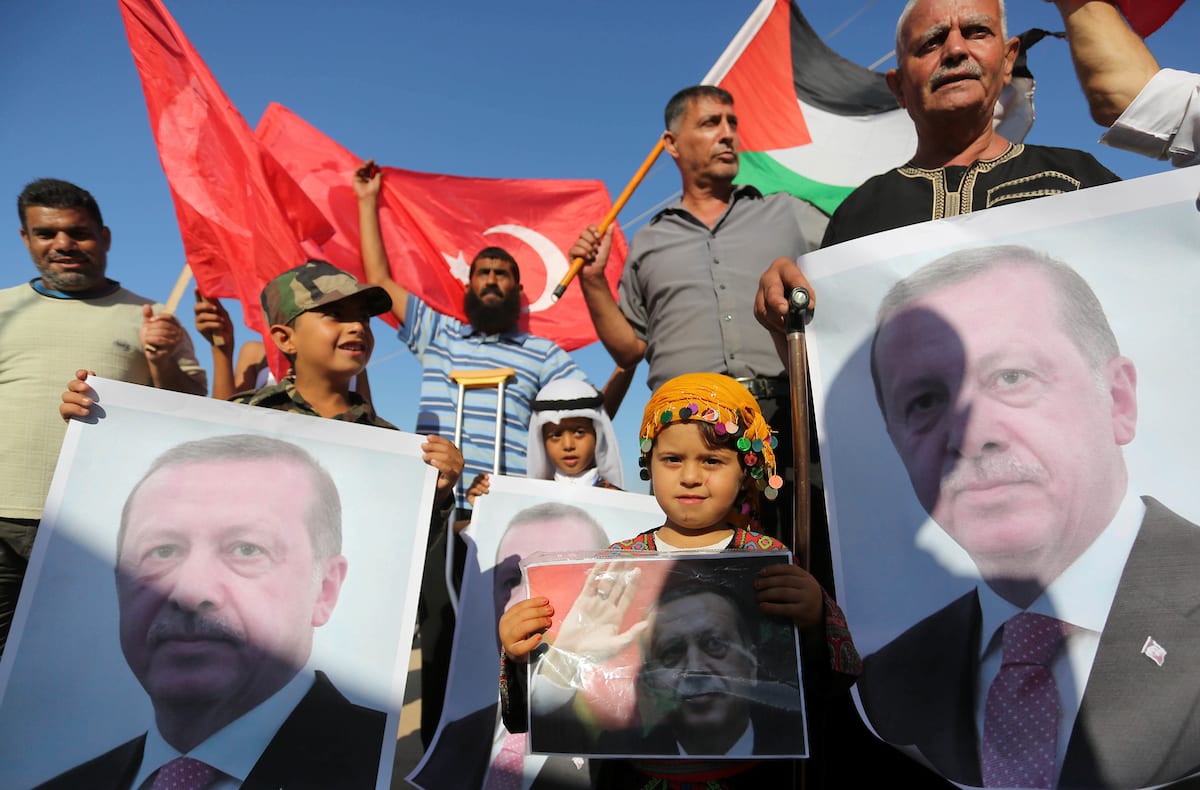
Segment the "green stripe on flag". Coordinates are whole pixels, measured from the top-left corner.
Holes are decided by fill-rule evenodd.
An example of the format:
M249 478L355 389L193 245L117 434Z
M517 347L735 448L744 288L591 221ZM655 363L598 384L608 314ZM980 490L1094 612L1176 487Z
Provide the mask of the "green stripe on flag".
M827 214L831 214L855 188L831 185L809 179L782 165L769 154L760 152L742 152L739 156L739 173L734 182L752 184L765 194L777 192L787 192L812 203Z

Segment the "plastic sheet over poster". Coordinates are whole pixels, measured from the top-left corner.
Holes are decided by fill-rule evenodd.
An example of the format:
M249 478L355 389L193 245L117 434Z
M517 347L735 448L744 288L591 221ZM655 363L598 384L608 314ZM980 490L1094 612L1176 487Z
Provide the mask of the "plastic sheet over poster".
M527 569L530 596L546 596L563 615L547 634L548 645L530 665L530 745L533 752L612 757L702 758L807 757L807 738L796 629L791 622L760 613L753 580L767 564L791 562L787 552L717 554L622 553L568 560L535 559Z

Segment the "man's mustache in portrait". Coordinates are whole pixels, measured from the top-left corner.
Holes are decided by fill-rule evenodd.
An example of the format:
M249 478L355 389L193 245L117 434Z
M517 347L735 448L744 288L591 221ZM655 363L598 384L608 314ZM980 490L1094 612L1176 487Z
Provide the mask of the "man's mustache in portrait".
M183 610L164 611L147 630L147 641L151 644L158 644L168 641L223 641L235 644L245 643L245 635L243 631L225 619Z
M948 500L965 491L978 490L1003 485L1028 483L1037 484L1045 483L1047 479L1046 470L1039 465L1027 464L1013 457L985 456L971 461L959 461L951 471L943 477L940 487L940 495L943 499Z

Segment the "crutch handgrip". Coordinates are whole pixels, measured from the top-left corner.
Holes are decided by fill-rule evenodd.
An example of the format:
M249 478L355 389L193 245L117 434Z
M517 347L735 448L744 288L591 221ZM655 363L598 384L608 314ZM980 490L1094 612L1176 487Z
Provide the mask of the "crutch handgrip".
M469 389L485 387L496 387L517 374L513 368L501 367L497 368L478 370L456 370L449 373L451 380Z

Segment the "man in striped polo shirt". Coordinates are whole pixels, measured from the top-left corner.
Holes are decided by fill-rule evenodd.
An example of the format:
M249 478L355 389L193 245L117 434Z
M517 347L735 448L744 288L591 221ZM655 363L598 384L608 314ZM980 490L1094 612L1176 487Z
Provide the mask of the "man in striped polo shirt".
M358 200L364 271L368 282L386 288L393 300L392 311L401 324L398 334L422 363L423 373L416 432L453 436L458 386L448 377L451 370L508 367L516 371L515 379L506 384L500 470L507 475L525 475L527 440L532 401L543 386L556 378L586 378L569 355L553 342L518 329L521 291L519 270L515 259L500 247L488 247L478 253L471 264L464 304L469 324L437 312L392 279L378 221L378 197L383 175L376 169L372 176L366 168L356 173L352 181ZM489 388L466 392L461 449L465 457L465 479L493 470L497 393Z

